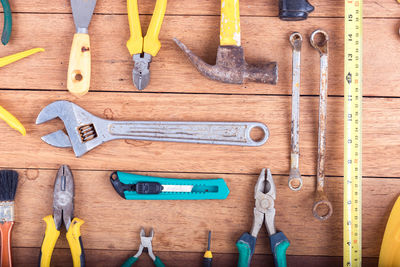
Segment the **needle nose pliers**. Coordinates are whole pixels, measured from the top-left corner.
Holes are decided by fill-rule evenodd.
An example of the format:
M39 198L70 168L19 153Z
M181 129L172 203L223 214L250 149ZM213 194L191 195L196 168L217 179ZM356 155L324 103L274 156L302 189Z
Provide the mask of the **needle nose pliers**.
M161 46L158 36L161 28L167 4L167 0L157 0L151 20L145 37L143 38L140 24L137 0L127 0L128 17L130 30L130 38L127 42L127 47L135 63L132 73L134 85L140 90L142 90L148 85L150 78L150 73L149 66L153 56L156 56Z
M55 245L60 234L60 229L63 221L67 231L66 235L71 251L74 267L81 267L85 266L85 259L80 230L80 226L85 222L79 218L73 217L74 205L73 201L74 197L74 183L72 173L70 169L67 165L63 165L59 168L54 185L53 210L53 215L49 215L43 218L46 223L46 229L45 234L41 248L39 263L40 267L50 267L51 258Z
M12 28L12 15L10 5L8 0L1 0L1 3L3 7L4 17L4 23L2 35L1 40L2 44L5 45L9 42L11 34Z
M254 253L257 236L263 224L265 224L270 240L270 245L274 259L275 267L286 267L286 251L290 244L283 232L277 232L274 223L275 213L274 202L276 198L276 189L270 170L267 170L267 177L265 174L265 169L263 169L260 174L255 189L255 198L254 219L252 228L250 233L244 233L237 242L236 245L239 251L239 258L238 267L250 266L251 258Z
M152 238L153 240L154 233L153 229L151 229L150 234L150 236L146 236L145 231L143 228L141 228L140 235L141 242L140 245L138 252L127 260L124 263L121 267L129 267L131 266L138 260L144 249L147 249L149 257L153 260L155 266L158 267L165 267L165 266L159 257L155 256L152 249Z

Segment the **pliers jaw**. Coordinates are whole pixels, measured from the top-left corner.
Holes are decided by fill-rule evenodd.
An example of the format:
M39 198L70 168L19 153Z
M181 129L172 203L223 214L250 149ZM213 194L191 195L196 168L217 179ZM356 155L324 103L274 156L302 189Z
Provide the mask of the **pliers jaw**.
M53 205L53 214L54 220L57 230L60 230L63 221L68 232L73 216L74 204L73 205L74 193L74 185L72 173L70 169L67 165L62 165L59 169L56 178L54 186Z
M140 233L140 237L141 241L140 246L138 251L134 256L135 258L139 258L139 257L142 253L144 248L146 248L148 250L148 254L150 258L151 258L154 262L156 258L153 252L152 247L152 240L154 235L154 231L155 230L151 229L150 234L150 236L146 236L144 228L142 226Z
M145 53L139 54L134 54L133 56L134 64L134 68L132 72L133 81L135 86L136 87L140 90L143 90L148 84L150 80L150 71L149 69L150 65L151 60L152 62L152 57L150 54L143 52Z
M266 176L265 169L262 169L255 187L255 198L254 219L252 228L250 233L255 237L257 237L259 231L264 222L266 226L269 236L270 236L276 233L274 222L275 214L274 202L276 198L276 188L269 168Z

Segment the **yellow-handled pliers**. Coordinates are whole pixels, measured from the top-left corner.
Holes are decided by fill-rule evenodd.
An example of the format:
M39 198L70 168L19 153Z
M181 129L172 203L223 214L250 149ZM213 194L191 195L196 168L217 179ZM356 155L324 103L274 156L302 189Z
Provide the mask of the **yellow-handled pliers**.
M127 0L128 17L130 30L130 38L127 42L127 47L135 63L134 68L132 73L134 85L140 90L144 89L149 84L150 76L149 65L153 56L156 56L161 46L158 36L161 28L167 4L167 0L157 0L151 20L145 37L143 39L139 16L137 0Z
M4 120L8 125L18 131L23 135L25 136L26 135L26 131L24 127L21 123L21 122L5 109L1 106L0 107L0 119ZM45 50L42 48L35 48L29 50L18 53L8 56L1 58L0 59L0 67L2 67L21 59L36 53L40 52Z
M39 263L40 267L50 267L51 258L55 245L60 234L60 229L63 221L67 231L66 235L71 251L74 267L81 267L85 266L85 258L80 231L80 227L84 222L84 221L73 216L74 206L73 202L74 196L74 183L72 173L70 169L67 165L63 165L59 168L54 185L53 208L53 215L46 216L42 219L46 222L46 229L45 234L41 248Z

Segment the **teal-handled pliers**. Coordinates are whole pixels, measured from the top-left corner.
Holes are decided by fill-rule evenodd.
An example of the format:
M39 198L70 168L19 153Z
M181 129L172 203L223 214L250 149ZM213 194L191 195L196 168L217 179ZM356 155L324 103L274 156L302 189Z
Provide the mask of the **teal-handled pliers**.
M155 266L158 267L165 267L165 266L159 257L155 256L152 249L152 241L154 234L153 228L152 230L151 228L150 235L151 236L146 236L144 228L141 228L140 235L141 242L140 245L138 252L133 256L126 260L121 267L129 267L131 266L137 261L145 248L147 249L149 257L153 260Z
M251 259L254 252L258 233L264 223L268 233L270 241L270 245L274 259L275 267L286 267L286 251L290 244L283 232L277 232L274 223L275 213L274 202L276 198L276 189L270 170L267 170L267 177L265 174L265 168L261 172L255 187L255 198L254 219L252 228L250 233L244 233L237 242L236 245L239 251L239 258L238 267L245 267L250 266Z
M2 35L1 40L2 44L5 45L9 42L11 34L12 28L12 15L10 5L8 0L1 0L1 3L3 7L4 17L4 23Z

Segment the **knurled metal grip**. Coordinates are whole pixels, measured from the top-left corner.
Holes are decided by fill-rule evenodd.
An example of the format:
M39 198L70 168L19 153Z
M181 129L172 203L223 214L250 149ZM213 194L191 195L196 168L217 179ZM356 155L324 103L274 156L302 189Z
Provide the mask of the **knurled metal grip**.
M314 7L306 0L279 0L279 17L281 20L292 21L304 20L307 19L309 13L311 13L314 9Z

